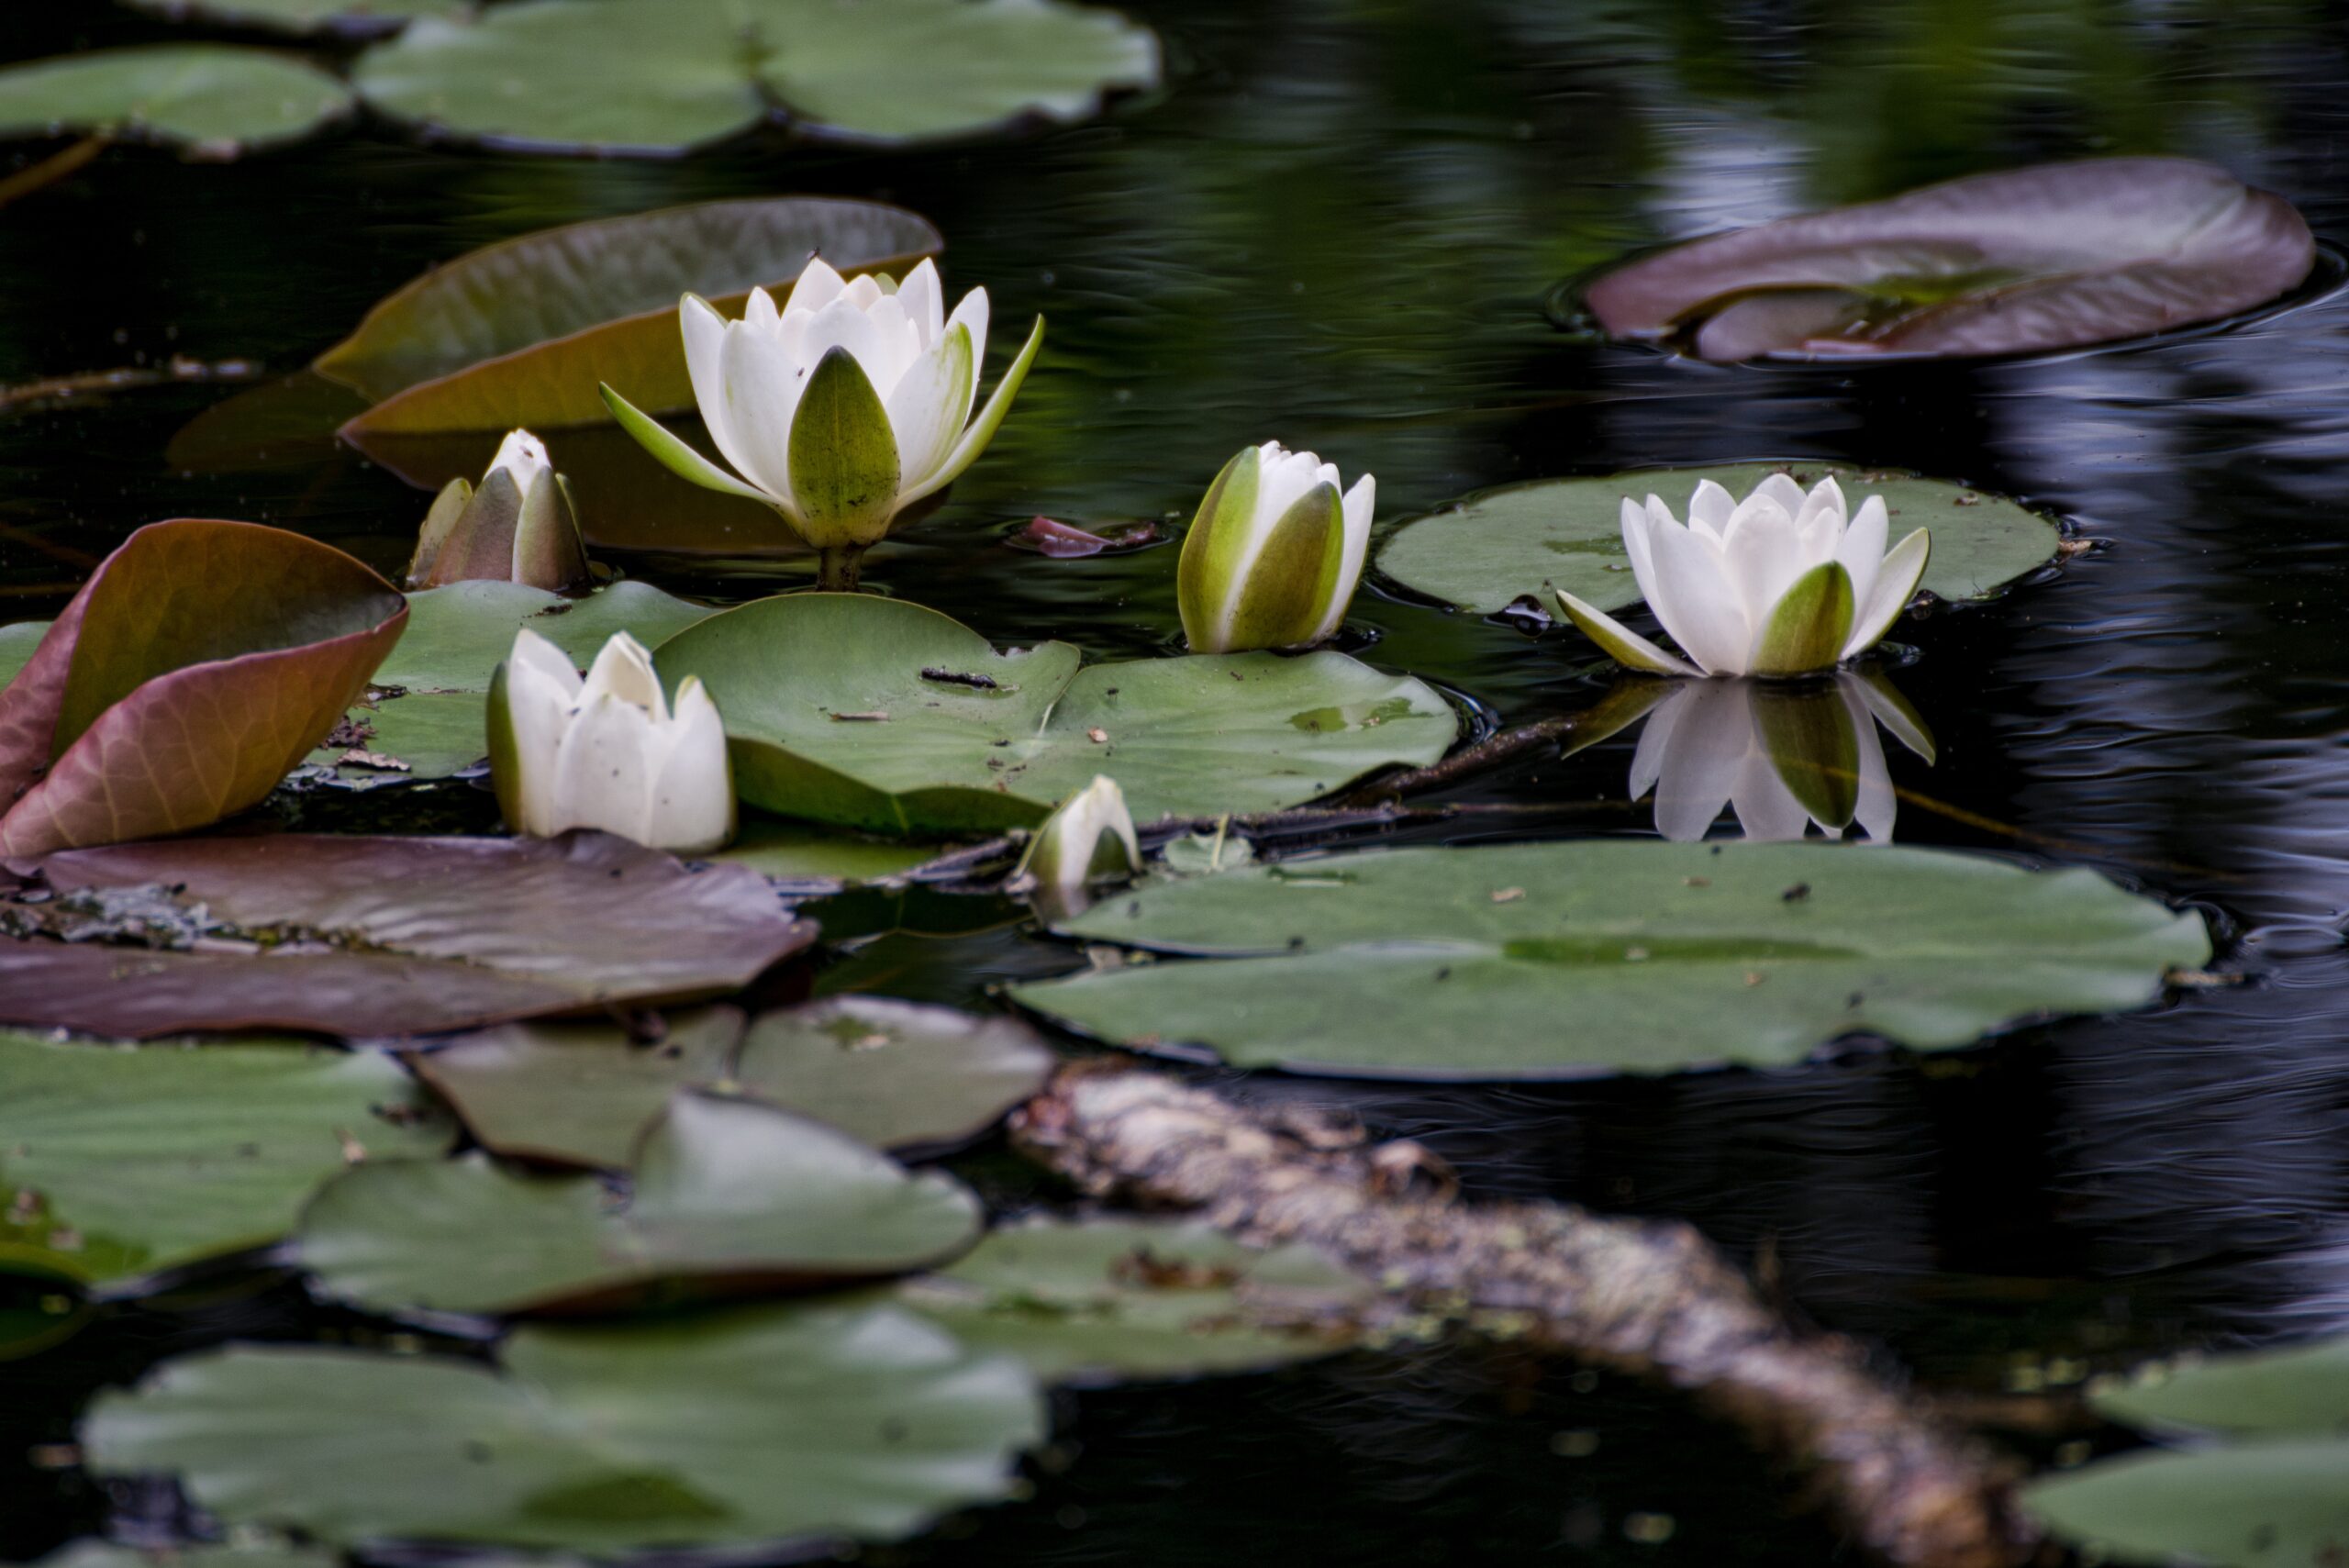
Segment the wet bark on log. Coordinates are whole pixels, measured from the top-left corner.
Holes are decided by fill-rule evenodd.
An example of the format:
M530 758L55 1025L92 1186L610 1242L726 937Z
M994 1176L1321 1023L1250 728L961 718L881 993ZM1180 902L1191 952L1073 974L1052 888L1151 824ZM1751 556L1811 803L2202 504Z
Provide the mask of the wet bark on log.
M1416 1174L1412 1145L1372 1145L1343 1122L1244 1108L1162 1073L1100 1061L1073 1064L1013 1118L1013 1139L1025 1152L1091 1194L1144 1207L1193 1211L1248 1242L1310 1241L1385 1286L1433 1305L1459 1304L1474 1316L1506 1318L1533 1342L1690 1390L1767 1449L1809 1471L1838 1521L1880 1560L1908 1568L2005 1568L2032 1555L2033 1541L2009 1507L2009 1468L1871 1371L1859 1346L1842 1337L1799 1333L1688 1225L1607 1218L1558 1203L1465 1204Z

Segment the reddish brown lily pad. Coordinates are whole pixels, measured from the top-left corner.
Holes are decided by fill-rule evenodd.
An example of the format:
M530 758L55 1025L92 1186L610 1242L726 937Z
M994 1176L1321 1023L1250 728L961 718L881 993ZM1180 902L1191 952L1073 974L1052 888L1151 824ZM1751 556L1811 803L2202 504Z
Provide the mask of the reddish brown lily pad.
M408 614L404 598L355 558L297 534L240 522L180 519L143 527L108 557L60 616L0 699L0 853L21 855L183 832L206 826L256 804L328 734L398 639Z
M2266 303L2300 284L2314 262L2314 239L2301 216L2278 196L2248 188L2213 164L2168 158L2120 158L2054 164L1953 181L1886 200L1793 217L1682 245L1609 272L1586 290L1586 301L1610 336L1678 340L1706 360L1876 356L1978 356L2054 350L2136 337L2222 317Z
M707 998L737 989L815 940L815 923L795 918L757 873L731 865L692 871L670 856L607 835L581 832L549 840L286 835L118 846L9 864L60 900L155 886L198 917L205 933L172 951L33 937L0 942L0 1021L139 1039L178 1031L270 1028L368 1036L425 1034L533 1017Z

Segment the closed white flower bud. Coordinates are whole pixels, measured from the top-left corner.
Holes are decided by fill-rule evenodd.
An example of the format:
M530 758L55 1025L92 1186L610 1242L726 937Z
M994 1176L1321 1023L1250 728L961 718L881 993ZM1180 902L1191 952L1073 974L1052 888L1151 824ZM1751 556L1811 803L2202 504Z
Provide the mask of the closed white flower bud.
M1366 473L1341 495L1340 472L1310 452L1289 453L1275 441L1243 450L1227 464L1205 497L1184 544L1178 570L1178 605L1188 644L1194 652L1219 653L1309 646L1333 636L1344 619L1365 561L1375 494L1375 479Z
M406 574L406 586L420 590L468 580L509 581L554 592L584 586L592 578L582 536L566 484L554 470L543 443L527 430L516 429L506 437L478 489L458 477L442 489L427 517Z
M1107 775L1098 775L1063 802L1036 831L1009 884L1014 891L1026 893L1037 909L1052 919L1080 912L1090 904L1094 884L1124 879L1141 872L1142 861L1135 828L1119 786Z

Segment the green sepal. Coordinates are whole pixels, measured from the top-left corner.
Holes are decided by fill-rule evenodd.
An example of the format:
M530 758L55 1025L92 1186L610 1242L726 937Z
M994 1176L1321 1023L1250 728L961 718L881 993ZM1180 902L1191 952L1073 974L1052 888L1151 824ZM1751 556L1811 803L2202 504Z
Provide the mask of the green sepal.
M673 473L696 485L774 506L776 499L724 471L630 403L606 384L599 384L599 395L618 423L640 445Z
M1327 613L1342 560L1344 545L1342 502L1337 487L1326 481L1316 484L1271 525L1240 589L1222 651L1231 652L1288 648L1310 641Z
M1854 604L1851 577L1840 562L1828 562L1798 577L1776 604L1755 644L1750 673L1762 677L1784 677L1820 673L1831 669L1840 662L1843 645L1852 629Z
M793 417L787 449L792 499L802 536L818 549L870 545L885 536L897 506L900 467L895 435L885 408L860 363L844 346L829 348L813 370Z
M435 564L450 540L473 493L471 482L461 476L449 481L436 497L424 521L405 577L406 586L416 590L431 585Z
M592 573L567 484L551 470L542 473L523 499L513 535L510 554L511 581L526 585L555 592L586 586Z
M1624 627L1612 617L1564 590L1554 590L1555 598L1570 621L1613 660L1630 670L1651 674L1692 677L1704 673L1696 665L1673 656L1653 642Z
M512 727L508 689L508 662L501 661L493 672L485 704L485 740L494 792L506 824L517 832L524 830L520 760Z
M1232 577L1247 541L1248 523L1252 515L1261 470L1257 448L1244 448L1225 464L1203 498L1184 541L1177 571L1178 608L1190 648L1197 652L1226 651L1221 627L1234 591Z

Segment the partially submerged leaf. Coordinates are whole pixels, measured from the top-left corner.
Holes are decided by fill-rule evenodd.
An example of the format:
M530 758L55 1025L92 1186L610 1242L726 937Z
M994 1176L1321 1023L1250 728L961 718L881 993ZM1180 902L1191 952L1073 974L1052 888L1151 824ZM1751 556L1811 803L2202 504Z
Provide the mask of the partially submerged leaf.
M192 1029L283 1028L346 1035L428 1033L614 1006L700 999L739 988L815 940L813 924L795 919L761 876L737 866L691 872L669 856L605 834L579 833L547 840L297 835L178 841L56 854L26 867L53 892L161 885L230 940L198 951L154 951L35 938L0 941L0 1021L141 1038ZM240 952L228 943L257 936L272 945Z
M810 131L860 140L896 142L973 134L1030 117L1069 121L1092 115L1111 90L1152 86L1160 75L1157 39L1147 28L1112 11L1054 0L893 0L885 6L842 6L830 0L536 0L490 8L473 23L427 20L361 59L353 81L373 107L470 140L536 150L660 153L685 150L751 128L781 106Z
M2035 873L2001 861L1943 851L1816 844L1675 844L1587 841L1392 850L1284 862L1149 886L1103 903L1061 928L1085 939L1205 959L1130 965L1014 988L1014 999L1072 1027L1134 1049L1206 1046L1233 1063L1375 1075L1521 1077L1798 1061L1840 1036L1871 1033L1920 1050L1962 1046L2020 1018L2139 1008L2158 997L2166 972L2207 962L2210 941L2201 918L2124 892L2086 869Z
M389 1059L262 1040L195 1048L164 1043L133 1050L0 1031L0 1270L34 1270L92 1284L108 1284L273 1242L290 1229L309 1192L356 1158L429 1157L448 1147L450 1125L425 1113L419 1095Z
M1258 1371L1345 1349L1356 1336L1364 1311L1380 1294L1372 1284L1308 1246L1292 1245L1267 1251L1245 1248L1201 1221L1103 1218L1076 1222L1037 1218L992 1230L968 1255L944 1270L906 1281L894 1291L900 1303L938 1321L966 1345L1017 1355L1048 1382L1090 1384Z
M676 315L681 294L696 293L738 317L754 286L786 289L814 254L845 273L907 269L944 244L934 226L914 214L885 204L821 197L781 197L702 203L536 231L468 253L425 274L375 306L352 336L319 356L314 369L364 394L381 406L351 421L351 430L373 434L556 428L608 421L596 389L599 380L627 386L638 406L657 413L694 406Z
M794 1289L902 1273L961 1252L984 1223L976 1198L944 1173L910 1174L883 1154L833 1129L753 1101L682 1091L651 1125L634 1154L631 1188L620 1204L596 1175L518 1175L477 1153L454 1162L372 1162L345 1173L310 1200L296 1236L295 1257L325 1294L378 1310L503 1314L594 1311L699 1296Z
M1548 606L1559 589L1605 611L1637 604L1642 596L1622 542L1620 504L1657 494L1685 520L1695 487L1709 478L1742 498L1771 473L1790 472L1807 486L1833 476L1855 510L1867 494L1885 498L1895 539L1920 526L1930 530L1932 554L1920 587L1948 601L1981 598L2054 559L2062 537L2051 520L2009 499L1900 471L1803 462L1631 471L1608 476L1539 480L1489 491L1406 524L1388 539L1377 556L1379 569L1405 587L1478 613L1496 614L1527 595Z
M700 677L724 714L742 798L772 812L892 833L1030 826L1101 772L1119 779L1135 818L1282 809L1328 793L1382 765L1432 762L1456 735L1456 717L1438 694L1414 679L1387 676L1339 653L1186 657L1079 667L1078 651L1059 642L1006 653L945 616L912 604L864 595L807 593L765 599L711 617L662 645L658 660L664 682Z
M882 998L851 995L767 1014L750 1025L733 1009L718 1008L675 1018L660 1040L639 1042L611 1024L517 1024L470 1036L416 1059L417 1071L452 1104L482 1144L505 1155L615 1169L627 1167L646 1128L679 1088L718 1087L820 1120L875 1146L922 1151L968 1140L1040 1088L1057 1059L1025 1023Z
M0 695L0 852L18 855L193 830L256 805L327 734L401 635L409 612L395 589L343 552L290 532L237 522L178 520L143 527L106 560L45 634L35 654Z
M351 95L335 76L279 52L219 44L190 43L105 50L0 68L0 139L50 135L61 131L140 137L189 148L204 157L227 158L249 150L301 139L351 109Z
M79 1435L99 1473L175 1473L195 1504L232 1525L266 1524L344 1546L394 1540L470 1542L604 1554L644 1547L845 1536L879 1540L908 1536L946 1510L999 1497L1010 1487L1015 1453L1043 1440L1046 1417L1033 1381L1014 1359L969 1352L932 1325L896 1309L807 1305L604 1329L524 1326L503 1341L504 1372L473 1360L377 1354L313 1346L230 1347L165 1362L132 1390L101 1394Z
M1614 337L1681 339L1703 358L1998 355L2065 348L2133 337L2215 319L2264 304L2300 284L2314 261L2314 240L2304 219L2282 198L2246 187L2215 165L2168 158L2117 158L2046 165L1951 181L1883 201L1782 220L1682 245L1606 273L1586 289L1586 303Z

